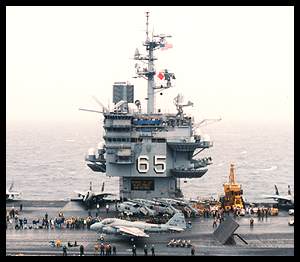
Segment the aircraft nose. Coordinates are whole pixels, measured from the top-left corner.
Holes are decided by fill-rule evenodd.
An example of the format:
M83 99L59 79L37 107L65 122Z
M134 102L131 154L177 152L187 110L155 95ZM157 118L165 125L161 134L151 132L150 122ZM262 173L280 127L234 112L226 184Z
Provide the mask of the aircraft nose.
M93 224L90 226L91 231L92 230L98 230L102 228L103 226L101 222L97 222Z

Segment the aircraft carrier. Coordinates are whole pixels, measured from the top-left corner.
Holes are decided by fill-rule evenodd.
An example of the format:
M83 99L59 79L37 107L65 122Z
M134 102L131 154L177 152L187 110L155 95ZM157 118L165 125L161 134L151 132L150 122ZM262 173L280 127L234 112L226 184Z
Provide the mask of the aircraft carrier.
M180 179L201 178L208 170L207 166L213 163L210 157L202 158L198 157L202 151L214 145L208 136L199 135L196 130L203 122L212 120L204 120L199 123L194 123L194 118L184 113L184 108L194 104L189 101L185 103L181 94L173 99L175 113L165 113L155 106L155 95L162 94L173 87L173 83L176 79L175 74L166 69L160 72L156 72L154 63L157 59L154 55L154 51L172 47L168 41L171 36L162 34L149 36L149 13L146 11L146 39L143 44L146 50L145 54L141 54L137 48L134 57L136 64L136 76L147 80L147 111L142 113L142 104L140 100L134 98L134 86L128 82L115 82L113 86L113 98L114 106L113 110L109 110L99 102L102 106L104 135L98 146L98 150L89 150L86 159L87 165L94 171L102 175L119 177L119 192L121 200L139 198L143 199L184 197L180 188ZM294 255L294 227L288 225L289 216L286 211L281 211L278 216L259 221L255 218L254 227L249 227L249 216L236 218L239 225L237 232L248 244L236 238L236 245L224 245L215 238L212 218L197 217L188 219L191 223L192 227L180 233L152 233L149 238L135 242L137 249L137 255L143 255L143 249L145 242L149 247L154 243L156 255L172 256L191 255L191 248L179 247L167 247L168 242L173 239L181 239L190 240L196 251L195 255ZM70 229L66 228L42 229L28 229L16 230L13 223L7 223L6 236L6 255L62 255L62 248L50 247L49 242L59 238L65 244L76 241L85 246L85 255L94 255L94 247L98 237L96 232L86 229ZM37 218L42 218L46 212L53 218L58 216L58 212L63 212L65 217L87 217L88 213L78 202L64 201L35 201L26 200L7 203L7 210L11 210L13 205L16 209L22 203L23 209L18 216L25 217L30 221ZM131 255L132 242L110 235L104 235L105 240L116 246L118 255ZM101 208L97 211L100 218L115 217L117 213L112 206L108 214ZM69 255L79 255L79 247L71 247L67 250ZM94 217L96 210L89 210Z

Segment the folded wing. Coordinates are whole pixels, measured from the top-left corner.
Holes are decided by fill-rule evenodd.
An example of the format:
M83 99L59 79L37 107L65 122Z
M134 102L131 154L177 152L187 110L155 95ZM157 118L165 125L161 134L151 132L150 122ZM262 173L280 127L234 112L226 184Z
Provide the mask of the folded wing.
M273 195L264 195L264 198L269 199L274 199L290 201L292 199L288 196Z
M148 237L150 236L145 233L140 229L135 227L119 226L114 226L119 229L120 232L125 234L128 235L138 237Z

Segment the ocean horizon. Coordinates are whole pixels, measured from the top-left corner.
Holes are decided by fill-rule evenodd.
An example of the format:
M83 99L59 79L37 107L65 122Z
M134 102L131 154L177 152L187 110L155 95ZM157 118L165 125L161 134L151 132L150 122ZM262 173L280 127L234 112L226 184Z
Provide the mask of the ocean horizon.
M87 167L84 158L89 148L97 148L97 144L103 140L102 119L94 121L87 121L83 123L74 121L56 122L7 122L6 131L6 188L14 181L14 189L22 192L21 198L33 200L66 200L76 197L75 190L88 190L90 181L93 181L93 188L100 188L105 181L105 191L119 193L119 179L115 177L108 177L103 173L95 173ZM294 192L294 130L292 124L280 124L233 122L222 121L206 126L201 129L202 134L209 134L214 144L212 148L205 150L197 156L201 158L211 156L213 164L208 167L208 171L202 178L194 179L181 179L180 183L185 198L204 198L212 196L216 198L223 193L223 183L228 181L229 168L231 163L235 164L237 182L241 184L244 192L244 198L249 201L257 201L265 194L273 194L275 183L281 194L287 194L288 184Z

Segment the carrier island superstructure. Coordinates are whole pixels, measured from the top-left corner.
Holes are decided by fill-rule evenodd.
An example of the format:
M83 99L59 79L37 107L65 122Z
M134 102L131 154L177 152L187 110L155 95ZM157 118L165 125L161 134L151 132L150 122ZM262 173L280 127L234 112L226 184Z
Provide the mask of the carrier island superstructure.
M103 126L104 130L103 141L99 143L97 152L90 150L86 157L87 164L93 171L103 173L107 176L119 177L119 193L121 199L143 198L147 199L163 197L167 198L184 197L180 188L180 179L201 178L207 171L207 165L211 164L211 157L199 158L199 153L213 145L208 137L195 134L195 126L194 119L183 112L184 107L193 105L193 102L183 103L183 97L179 94L173 101L177 112L172 114L163 113L155 107L155 97L158 92L160 93L173 86L175 75L166 69L157 73L153 62L158 59L154 56L154 51L163 48L168 48L167 39L171 36L165 35L149 35L148 27L149 23L149 12L146 12L146 39L143 44L147 53L143 55L136 49L134 58L137 62L135 66L136 70L136 77L141 77L147 80L147 112L142 112L140 100L134 100L134 86L127 82L115 82L113 86L113 100L114 106L113 110L109 110L103 106L102 113L104 117ZM158 86L155 80L157 76L162 80Z

